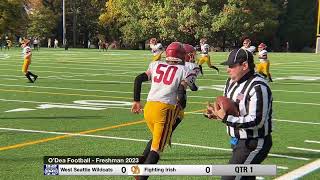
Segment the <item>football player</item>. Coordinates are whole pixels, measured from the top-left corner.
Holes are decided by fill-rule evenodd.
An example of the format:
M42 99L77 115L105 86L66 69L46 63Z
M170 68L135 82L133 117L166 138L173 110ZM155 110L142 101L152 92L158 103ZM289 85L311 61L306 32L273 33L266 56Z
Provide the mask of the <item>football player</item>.
M243 46L241 48L246 50L252 53L253 54L254 54L256 47L255 46L251 46L251 40L247 38L247 40L246 38L243 42Z
M144 73L141 74L136 77L134 85L134 101L132 105L131 112L138 113L144 112L144 117L147 123L148 127L152 134L152 138L147 145L143 153L143 157L139 163L150 164L157 164L160 157L160 153L164 150L165 145L169 143L171 137L173 126L178 115L181 109L185 108L186 104L186 89L187 85L186 80L189 70L183 64L185 56L185 51L181 42L173 42L166 48L166 62L158 61L150 63L148 70ZM141 86L143 81L151 80L151 88L148 95L147 102L144 107L144 111L141 109L143 108L140 102ZM147 176L139 176L135 179L147 179Z
M259 63L256 68L256 71L260 74L261 74L269 79L269 82L272 82L272 80L269 68L270 68L270 63L268 59L267 53L268 53L266 49L268 47L263 43L261 43L258 47L258 52L259 50L258 57L260 62Z
M31 58L32 54L31 49L29 45L30 44L30 40L26 39L24 39L21 46L23 49L22 54L24 61L22 68L22 71L25 75L29 81L30 83L34 83L37 80L38 76L29 71L29 67L31 63ZM33 79L31 77L32 75Z
M195 58L196 52L195 48L191 45L187 44L183 44L183 46L186 52L185 57L185 66L188 68L189 72L186 79L186 82L191 91L196 91L198 90L198 86L195 84L196 80L196 79L200 73L200 69L198 65L195 62ZM184 108L182 108L179 113L177 117L173 126L173 130L172 130L173 132L183 119L184 117Z
M188 76L187 80L188 79L187 83L189 87L192 91L197 91L198 89L197 85L195 83L196 79L200 73L200 68L195 62L196 51L194 47L192 45L188 44L183 44L184 48L186 52L185 59L185 66L189 69L191 73L190 72Z
M209 68L213 68L214 69L219 73L219 69L215 66L212 65L210 60L209 51L210 46L207 43L207 39L203 38L201 39L200 40L201 56L198 60L198 63L197 63L199 66L201 74L203 75L202 64L206 62Z
M161 56L164 50L164 49L161 43L158 43L156 38L151 38L149 42L150 43L150 47L153 54L152 62L153 61L157 61L161 59Z

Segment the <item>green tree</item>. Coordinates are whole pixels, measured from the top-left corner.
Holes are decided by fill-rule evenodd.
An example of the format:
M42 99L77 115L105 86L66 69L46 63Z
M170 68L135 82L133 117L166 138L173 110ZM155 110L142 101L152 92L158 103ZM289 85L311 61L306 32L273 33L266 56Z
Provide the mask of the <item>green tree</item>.
M120 30L120 36L122 36L123 42L127 44L136 45L152 37L157 37L166 42L179 40L185 42L194 42L202 37L209 37L211 33L211 18L213 14L217 12L217 1L195 0L188 1L178 0L147 0L143 1L135 0L123 0L113 1L109 0L106 4L106 10L100 17L100 23L104 25L104 26L113 27Z
M99 28L98 22L98 18L105 5L105 0L65 0L65 9L67 36L68 42L74 43L74 46L81 44L91 38L94 38ZM24 0L26 5L29 6L30 12L29 11L30 25L28 31L30 33L37 36L39 34L43 36L53 36L57 38L62 40L62 0Z
M315 0L304 1L296 0L290 0L286 5L286 10L280 22L281 22L280 31L279 35L284 45L288 41L290 45L290 50L295 51L301 51L305 47L314 47L315 45L316 24L317 12L317 1Z
M231 42L235 41L237 45L238 41L245 37L249 37L256 40L266 39L271 37L275 35L278 24L278 20L277 20L279 12L276 5L269 0L257 0L253 1L249 0L244 0L240 1L236 0L229 0L218 15L214 16L212 23L212 30L217 33L224 34L225 40Z
M43 37L47 37L51 36L52 31L56 28L57 24L57 15L56 17L53 11L52 11L48 8L42 6L39 9L35 10L29 15L30 21L28 29L28 35L31 36Z
M14 34L19 33L25 29L25 25L27 24L27 17L24 9L24 5L22 0L1 0L0 3L0 34L6 33L10 33Z
M65 1L66 5L66 18L67 34L68 40L72 39L73 45L84 43L86 44L88 40L93 41L98 34L99 29L100 29L98 21L99 16L101 13L105 4L105 0L68 0L70 1Z
M99 21L108 31L114 39L118 38L128 45L136 45L152 37L159 37L163 42L168 42L177 40L185 42L194 43L202 37L207 37L212 45L222 47L235 45L239 46L244 37L250 37L256 45L261 42L265 42L275 50L279 49L279 44L289 40L291 49L298 50L305 46L314 46L314 41L316 0L304 2L297 0L240 0L217 0L213 1L207 0L192 0L188 1L178 0L107 0L105 11L100 16Z

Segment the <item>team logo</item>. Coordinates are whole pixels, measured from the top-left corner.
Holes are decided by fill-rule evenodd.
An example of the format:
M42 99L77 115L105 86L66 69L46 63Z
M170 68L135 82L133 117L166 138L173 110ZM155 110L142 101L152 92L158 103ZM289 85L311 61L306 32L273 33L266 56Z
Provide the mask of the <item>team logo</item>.
M239 93L236 98L237 100L242 101L244 97L244 95L245 94Z
M137 166L132 166L131 168L131 172L134 174L140 174L140 168Z
M59 166L57 165L44 165L44 175L59 175Z

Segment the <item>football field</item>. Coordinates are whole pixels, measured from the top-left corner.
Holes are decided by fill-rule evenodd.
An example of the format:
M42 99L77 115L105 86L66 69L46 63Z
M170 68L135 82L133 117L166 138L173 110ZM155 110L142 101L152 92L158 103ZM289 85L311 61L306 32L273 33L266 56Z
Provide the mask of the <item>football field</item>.
M130 112L131 104L133 97L133 84L135 76L147 70L152 54L148 51L122 50L112 50L105 52L100 52L96 49L71 49L67 52L62 49L51 49L43 48L38 51L33 51L32 61L30 71L40 76L35 83L28 83L21 71L23 60L21 56L21 50L17 48L9 51L0 50L0 104L0 177L7 179L131 179L134 177L110 176L66 176L52 177L43 175L43 156L136 156L141 154L151 135L143 119L143 115L135 115ZM273 146L269 155L263 164L277 164L277 176L281 176L320 158L320 55L308 53L270 53L271 71L274 81L270 83L274 98L273 105L274 114ZM198 78L197 83L201 89L196 92L188 92L188 100L185 118L173 134L172 146L165 149L158 164L184 164L188 165L199 164L227 164L231 154L228 135L224 124L218 121L206 119L202 114L208 101L213 102L215 97L222 95L222 91L227 75L223 66L217 65L220 69L220 75L203 64L204 76ZM217 179L221 177L191 176L155 176L148 179ZM228 53L211 53L212 62L218 64L226 59ZM150 84L145 82L142 87L142 102L145 103ZM304 176L303 179L320 179L320 169ZM258 179L272 179L276 177L266 176Z

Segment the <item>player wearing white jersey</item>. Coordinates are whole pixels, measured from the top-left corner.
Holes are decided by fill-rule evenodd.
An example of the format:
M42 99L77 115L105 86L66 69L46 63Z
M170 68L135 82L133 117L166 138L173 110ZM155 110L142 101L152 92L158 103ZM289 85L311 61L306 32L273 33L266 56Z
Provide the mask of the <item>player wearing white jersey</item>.
M259 61L260 61L256 68L256 71L260 74L261 74L269 79L270 82L272 82L272 80L270 70L270 62L268 58L267 53L268 53L266 49L268 47L263 43L261 43L258 47L259 52L258 57L259 55Z
M186 82L189 87L192 91L196 91L198 90L198 86L195 84L197 76L200 74L200 70L199 66L195 63L195 58L196 52L195 48L191 45L187 44L183 44L183 46L186 52L185 59L185 66L188 70L189 71L188 75L186 79ZM175 123L173 126L173 132L184 118L184 109L181 109L177 118L176 119Z
M29 45L30 44L30 40L26 39L24 39L21 46L23 49L22 54L24 61L22 68L22 71L24 74L28 79L30 83L34 83L38 77L38 76L34 74L29 71L29 67L31 63L31 58L32 54L31 49ZM33 79L31 77L32 75Z
M151 80L151 88L148 95L147 100L148 101L155 101L164 103L172 105L176 105L177 103L177 92L176 90L182 80L186 79L188 71L185 66L181 65L173 65L166 63L168 62L155 61L157 62L152 62L149 66L149 68L146 73Z
M164 50L164 49L161 43L158 43L156 38L151 38L149 42L150 43L150 47L153 55L152 61L157 61L161 59L161 56Z
M241 48L246 50L252 53L253 55L255 52L256 47L255 46L251 46L251 40L249 39L245 39L243 42L243 46Z
M207 39L203 38L200 41L201 52L201 56L198 60L198 63L197 63L199 66L201 74L203 75L202 64L206 62L209 68L213 68L214 69L219 73L219 69L215 66L211 64L209 53L210 46L207 43Z
M162 152L165 146L169 141L171 137L173 125L180 110L186 106L186 78L188 74L188 69L181 63L184 61L185 53L183 46L180 42L173 42L166 48L166 62L152 62L146 72L141 74L136 77L134 87L134 101L131 110L134 113L142 113L142 106L140 102L141 85L143 81L151 80L151 88L148 95L147 102L144 109L144 117L148 126L148 127L152 134L152 140L147 145L143 153L143 157L140 162L146 164L156 164L160 157L160 152ZM147 176L136 177L142 179L147 179Z
M187 83L191 90L193 91L197 91L198 89L197 85L195 83L196 79L200 73L200 67L195 62L196 51L194 47L193 46L188 44L184 44L184 48L186 52L185 61L185 65L190 71L190 72L187 79Z

